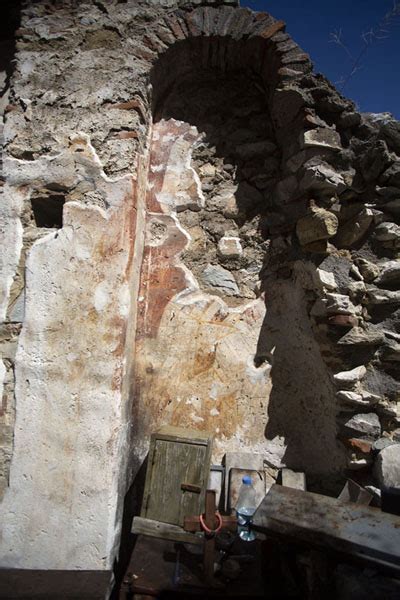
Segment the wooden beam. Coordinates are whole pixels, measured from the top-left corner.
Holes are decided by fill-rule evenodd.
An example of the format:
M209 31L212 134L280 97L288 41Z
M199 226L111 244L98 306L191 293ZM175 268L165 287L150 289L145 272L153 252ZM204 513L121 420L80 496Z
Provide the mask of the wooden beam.
M274 484L254 514L252 528L265 534L282 536L308 545L333 551L389 569L400 572L400 517L383 512L379 509L353 503L341 502L334 498Z
M178 526L153 520L141 517L134 517L132 527L132 533L136 534L140 534L161 539L198 545L202 545L204 543L203 536L197 536L184 530Z
M204 544L204 552L203 561L205 577L207 583L212 584L214 580L215 541L215 536L209 536L205 535ZM216 519L215 515L216 509L216 494L214 490L207 490L205 500L205 510L204 521L206 525L210 530L214 530L216 526Z

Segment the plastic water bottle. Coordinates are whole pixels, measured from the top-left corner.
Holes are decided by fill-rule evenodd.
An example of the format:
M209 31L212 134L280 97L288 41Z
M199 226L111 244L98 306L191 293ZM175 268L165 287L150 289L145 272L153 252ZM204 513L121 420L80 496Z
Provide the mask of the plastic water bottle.
M242 480L242 485L240 489L238 500L236 506L236 512L237 516L239 537L245 541L252 541L256 539L255 533L249 528L252 521L252 518L256 509L256 493L252 484L252 480L249 475L245 475Z

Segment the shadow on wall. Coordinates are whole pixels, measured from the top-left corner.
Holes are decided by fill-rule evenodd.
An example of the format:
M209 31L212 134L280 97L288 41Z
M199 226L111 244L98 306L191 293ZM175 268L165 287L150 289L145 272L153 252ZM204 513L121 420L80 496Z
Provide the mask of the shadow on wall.
M131 532L132 528L133 517L140 514L142 502L147 465L147 457L141 465L134 465L134 472L136 472L136 477L125 495L124 500L119 551L118 557L115 561L113 570L115 579L115 584L111 595L110 600L118 600L120 587L125 573L128 567L135 543L137 537Z
M206 209L199 219L205 223L211 211L215 220L225 220L224 225L239 230L250 221L265 240L267 236L267 215L271 210L270 200L271 192L279 178L280 153L275 141L273 128L269 115L266 95L260 79L240 72L224 73L209 69L201 69L176 82L155 115L155 121L173 119L189 123L205 136L193 155L196 170L200 171L203 193L206 199ZM235 196L237 206L219 206L212 200L231 184L236 187ZM216 169L216 173L201 169L206 164ZM218 162L222 163L219 170Z
M214 261L230 271L236 279L244 271L255 274L259 285L251 289L259 296L262 263L267 264L271 239L278 236L283 212L274 202L274 189L280 178L281 150L278 146L269 112L268 100L272 90L266 90L260 78L252 70L222 71L218 67L187 69L184 57L181 76L178 58L175 54L175 62L164 62L165 70L158 65L152 75L154 121L173 119L188 123L204 133L204 139L193 155L193 165L200 175L206 206L195 214L196 221L207 234L207 247L215 246L226 232L240 238L244 250L243 255L234 259L221 259L217 253L192 257L188 251L182 259L198 278L207 262ZM327 476L344 468L344 453L336 439L336 431L334 390L313 333L307 312L306 297L301 285L289 274L281 274L263 282L267 312L259 337L255 365L259 367L273 355L271 377L273 384L268 406L268 422L265 433L273 454L284 441L286 449L281 461L289 467ZM236 207L227 207L223 200L230 197L223 190L233 184ZM178 215L184 226L194 224L194 214L187 211ZM297 202L297 211L306 211L307 198ZM241 297L238 302L244 303L247 297ZM233 299L223 298L231 304Z
M15 31L17 30L20 24L20 18L21 4L20 0L4 0L1 4L0 37L0 78L3 71L5 76L0 79L0 96L4 94L8 87L10 78L14 69L14 64L13 59L15 55L16 45Z
M335 485L336 474L341 480L339 473L345 466L344 452L336 437L336 422L335 391L313 333L307 311L307 299L300 283L291 277L285 279L281 277L264 281L266 308L266 315L260 333L255 364L259 365L266 360L272 363L271 375L272 387L268 407L268 421L265 431L266 439L271 441L283 437L286 449L281 461L288 467L305 471L309 474L318 476L313 485L324 487ZM317 481L320 474L322 482Z

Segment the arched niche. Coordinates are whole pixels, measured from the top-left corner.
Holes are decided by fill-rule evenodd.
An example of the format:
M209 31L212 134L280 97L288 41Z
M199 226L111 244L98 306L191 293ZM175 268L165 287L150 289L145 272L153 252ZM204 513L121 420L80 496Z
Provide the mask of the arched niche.
M304 73L282 66L283 46L290 53L296 45L283 33L250 37L242 23L234 35L189 36L174 43L154 61L150 76L153 120L147 198L147 228L139 300L134 392L133 426L141 461L150 432L162 424L213 430L216 436L214 458L219 461L226 451L260 452L275 466L287 465L330 477L344 465L344 454L336 439L334 390L308 317L307 295L299 279L286 272L285 236L290 236L296 219L307 211L310 195L295 193L292 199L283 200L280 190L288 176L285 159L301 149L301 135L305 128L303 106L294 102L284 110L285 99L279 97L285 78L301 77ZM266 275L271 262L276 264L273 278ZM299 54L304 71L310 67L303 54ZM279 271L279 254L285 254Z

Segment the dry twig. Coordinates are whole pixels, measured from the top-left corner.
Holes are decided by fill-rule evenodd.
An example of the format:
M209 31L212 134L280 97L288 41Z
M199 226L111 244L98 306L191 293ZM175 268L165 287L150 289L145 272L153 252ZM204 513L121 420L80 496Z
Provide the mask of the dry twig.
M351 67L349 73L341 78L336 84L343 90L355 73L362 68L362 61L367 51L372 45L378 41L386 39L390 36L391 28L395 25L397 20L400 16L400 0L393 0L393 7L386 13L378 24L367 31L363 32L361 36L362 45L357 55L353 55L344 41L342 29L333 31L330 35L330 42L337 44L344 50L351 61Z

